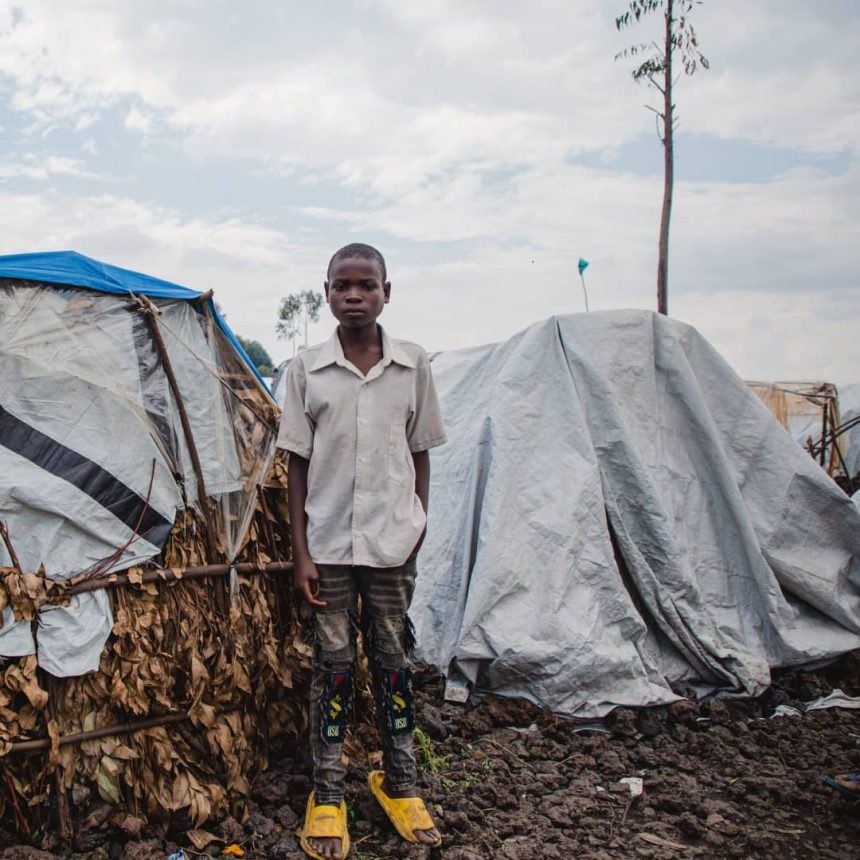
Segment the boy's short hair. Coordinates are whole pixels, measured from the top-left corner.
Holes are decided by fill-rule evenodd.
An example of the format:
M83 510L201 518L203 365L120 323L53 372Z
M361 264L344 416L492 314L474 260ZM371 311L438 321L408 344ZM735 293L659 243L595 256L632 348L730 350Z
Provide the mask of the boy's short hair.
M378 261L381 269L383 282L387 282L387 270L385 261L381 253L375 248L369 245L362 243L351 243L341 248L334 253L328 264L326 278L330 277L331 266L338 260L355 257Z

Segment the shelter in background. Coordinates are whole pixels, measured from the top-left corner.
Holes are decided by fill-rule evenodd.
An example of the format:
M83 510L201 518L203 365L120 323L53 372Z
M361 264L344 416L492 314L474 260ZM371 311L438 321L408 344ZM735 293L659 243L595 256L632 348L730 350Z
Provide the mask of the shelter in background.
M827 382L769 382L749 381L748 385L795 440L800 443L830 476L850 476L845 460L846 440L836 433L842 422L839 403L839 394L835 385Z
M617 705L640 706L670 702L682 695L720 691L756 696L768 686L773 668L814 663L860 647L860 510L792 439L726 362L692 327L647 311L614 311L553 317L530 327L503 343L439 353L432 364L450 442L432 452L430 524L421 555L412 613L422 658L503 695L520 695L561 712L583 716L603 715Z
M855 482L854 491L860 490L860 384L856 383L840 387L841 423L837 429L844 454L847 473Z

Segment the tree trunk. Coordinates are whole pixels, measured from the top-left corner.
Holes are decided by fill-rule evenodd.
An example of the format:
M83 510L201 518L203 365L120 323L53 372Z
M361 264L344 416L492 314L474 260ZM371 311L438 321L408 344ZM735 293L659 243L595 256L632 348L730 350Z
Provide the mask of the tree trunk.
M664 188L659 238L657 282L657 305L659 313L668 315L668 297L667 293L669 230L673 193L674 170L672 85L672 37L674 21L673 16L673 0L666 0L665 22L664 107L662 116L664 125L663 141L664 149Z

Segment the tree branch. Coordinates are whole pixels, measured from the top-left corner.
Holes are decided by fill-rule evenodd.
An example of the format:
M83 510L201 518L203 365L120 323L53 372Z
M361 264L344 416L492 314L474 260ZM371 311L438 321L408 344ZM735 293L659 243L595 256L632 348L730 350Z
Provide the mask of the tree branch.
M653 74L650 74L647 76L650 83L663 95L665 94L665 90L654 78Z

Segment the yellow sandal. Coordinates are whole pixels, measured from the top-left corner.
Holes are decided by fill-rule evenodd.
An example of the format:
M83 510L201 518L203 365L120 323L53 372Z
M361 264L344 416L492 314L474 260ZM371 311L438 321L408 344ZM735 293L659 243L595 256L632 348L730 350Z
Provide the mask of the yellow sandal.
M372 793L402 838L412 843L422 844L415 835L415 831L435 829L435 825L421 798L393 798L386 794L383 788L385 774L381 771L371 771L368 776L368 782ZM432 843L429 847L437 847L443 843L440 835L436 842Z
M312 848L308 842L308 838L339 838L341 842L341 857L346 858L350 849L350 841L347 824L347 813L345 801L341 801L339 806L322 804L316 805L313 791L308 798L304 825L300 838L300 844L305 853L315 860L325 860L324 856Z

